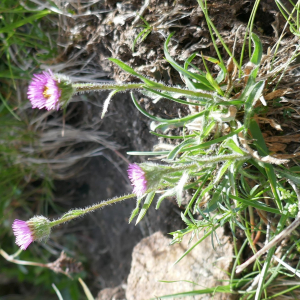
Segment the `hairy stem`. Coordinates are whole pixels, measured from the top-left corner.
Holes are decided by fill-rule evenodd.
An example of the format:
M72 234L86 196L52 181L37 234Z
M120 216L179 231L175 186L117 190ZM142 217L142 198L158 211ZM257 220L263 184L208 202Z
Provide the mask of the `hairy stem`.
M90 212L92 212L105 206L116 203L122 201L126 199L132 198L136 196L136 194L131 194L127 195L111 199L112 200L103 201L97 204L81 209L75 209L70 211L62 216L60 219L50 222L50 226L53 227L71 220Z
M72 85L75 89L75 93L84 92L96 91L103 90L111 90L124 91L129 90L140 89L148 86L143 83L139 83L135 84L134 83L126 84L122 85L122 84L105 84L83 83L78 83ZM156 85L158 86L151 86L151 90L152 89L169 92L173 93L177 93L188 96L195 97L202 97L206 98L213 99L214 95L212 92L206 91L192 91L174 87L170 87L160 84Z

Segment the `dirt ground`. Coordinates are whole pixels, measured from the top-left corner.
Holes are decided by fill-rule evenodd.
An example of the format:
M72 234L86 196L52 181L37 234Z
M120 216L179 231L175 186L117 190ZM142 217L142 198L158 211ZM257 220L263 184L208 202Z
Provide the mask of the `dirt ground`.
M136 226L128 223L129 217L135 206L135 199L130 199L91 214L78 222L71 223L60 229L75 233L81 253L87 257L86 270L89 274L86 282L94 293L105 287L113 287L125 282L130 269L132 249L141 239L159 230L166 234L183 226L180 217L180 210L170 201L165 201L159 210L155 210L153 205L142 222ZM128 163L110 150L106 150L103 156L92 158L77 177L67 182L57 182L59 194L65 194L72 193L72 200L66 208L87 206L110 198L132 192L132 188L127 177L127 169ZM126 151L137 149L143 151L150 150L157 139L149 134L148 120L135 109L128 94L121 94L115 98L110 108L110 112L101 125L101 129L112 134L110 139L116 141L121 145L119 152L133 162L144 161L145 157L130 157L126 155ZM92 113L99 117L102 111L93 109ZM81 103L79 108L84 110L85 105ZM104 100L106 95L100 95Z
M181 63L195 51L216 57L203 16L196 0L150 0L148 6L143 8L145 1L120 1L108 0L95 5L91 8L98 11L105 10L109 12L98 14L92 14L79 18L67 19L60 36L61 41L72 41L62 52L60 59L66 61L73 57L87 62L86 69L91 68L95 73L106 74L106 79L113 79L119 82L133 82L138 80L129 76L106 59L110 57L118 58L149 77L170 84L182 84L181 80L164 59L163 44L167 36L172 32L176 32L170 46L170 53ZM113 287L125 282L130 268L132 249L141 239L158 230L166 234L183 226L180 217L180 211L172 201L166 199L158 212L152 207L139 226L128 225L128 219L136 201L132 199L91 214L75 224L67 224L66 231L74 231L82 252L88 258L85 267L88 275L86 282L93 292L108 287ZM123 93L114 97L104 120L100 120L101 108L83 102L71 104L77 106L79 120L101 124L98 128L111 134L109 138L120 145L118 150L125 158L110 150L105 150L105 156L92 158L76 178L64 183L57 183L59 194L72 192L73 202L65 208L80 207L130 192L131 187L126 174L128 162L143 161L148 157L127 156L126 152L131 150L140 151L151 151L153 145L158 144L158 139L149 133L150 121L136 110L128 94ZM208 1L210 16L229 47L233 47L233 42L239 28L236 51L238 58L243 40L243 34L253 6L254 1L223 1ZM273 0L263 0L258 8L254 31L261 37L265 50L276 41L277 34L282 28L284 23ZM161 117L166 118L188 114L188 109L163 101L156 105L137 93L147 111ZM138 41L133 52L131 48L134 40L141 30L142 20L135 17L138 11L153 28L143 42ZM87 95L91 103L96 96L98 101L107 97L106 93ZM80 5L71 4L73 9L79 12ZM195 62L201 68L202 63L200 58ZM226 58L227 54L221 50L222 55ZM74 35L74 27L77 31Z

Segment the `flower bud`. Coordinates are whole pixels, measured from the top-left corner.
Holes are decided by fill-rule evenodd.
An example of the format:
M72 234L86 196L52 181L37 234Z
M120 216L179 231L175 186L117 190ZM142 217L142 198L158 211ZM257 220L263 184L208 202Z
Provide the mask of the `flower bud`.
M57 74L53 74L51 70L42 72L41 74L34 74L33 79L28 88L27 95L32 104L32 108L40 108L38 109L46 108L47 110L51 110L55 109L58 110L67 106L68 103L75 91L69 78L63 75Z
M14 234L16 238L16 243L22 250L26 250L31 243L36 240L41 240L49 237L51 229L50 222L48 219L42 216L37 216L25 221L20 220L16 219L13 223L12 226Z

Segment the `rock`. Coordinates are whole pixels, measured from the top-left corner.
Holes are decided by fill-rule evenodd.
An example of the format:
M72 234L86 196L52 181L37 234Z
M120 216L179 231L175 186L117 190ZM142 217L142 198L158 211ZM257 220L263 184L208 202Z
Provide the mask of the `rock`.
M126 300L125 297L125 291L123 286L122 285L114 288L106 288L102 290L98 293L97 298L94 300Z
M215 287L222 284L221 280L228 280L229 278L226 272L230 272L230 269L233 257L233 246L229 241L229 237L225 236L223 228L218 228L216 232L221 245L220 247L214 237L214 244L215 250L213 249L210 236L203 241L177 264L172 267L173 264L188 248L196 243L196 238L188 245L189 236L179 244L169 245L171 240L164 236L161 232L157 232L146 238L136 245L133 251L131 269L128 279L126 294L126 300L146 300L164 295L203 289L211 287ZM213 300L218 300L233 299L230 294L215 293ZM192 299L198 300L212 299L212 294L206 294L202 295L196 295ZM159 280L174 281L186 280L181 282L171 283L167 283L159 282ZM191 299L190 297L181 297L180 299ZM194 284L184 281L192 281ZM226 281L222 282L226 285Z

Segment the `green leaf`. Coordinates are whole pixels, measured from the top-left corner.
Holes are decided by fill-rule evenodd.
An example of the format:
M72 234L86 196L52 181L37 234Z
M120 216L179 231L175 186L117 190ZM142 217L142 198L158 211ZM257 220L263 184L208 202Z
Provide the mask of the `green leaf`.
M19 121L21 121L21 120L14 112L7 103L7 102L4 98L0 92L0 98L3 103L3 104L8 111L10 112L12 116Z
M215 177L214 182L214 184L217 184L221 179L226 172L227 170L233 162L233 160L229 160L225 162L220 169Z
M152 123L151 126L151 130L155 130L154 131L158 129L164 133L170 129L170 128L173 129L180 127L184 127L186 125L185 122L178 122L175 124L162 123L164 122L160 123Z
M205 126L203 131L201 135L201 140L202 140L208 137L210 133L215 126L217 122L214 120L213 120L206 126Z
M278 209L267 206L265 203L260 202L256 200L254 200L244 199L237 196L231 195L230 194L230 198L231 198L238 201L239 202L245 205L254 207L261 210L276 214L281 214L279 210Z
M200 105L200 103L190 102L176 98L172 97L169 93L165 92L163 93L153 89L149 88L145 86L144 89L156 95L161 96L160 98L165 98L181 104L197 106L202 106L207 104L208 100L209 99L204 100Z
M244 126L245 135L247 132L249 127L250 121L254 114L254 106L256 102L261 95L264 87L265 82L264 81L260 81L253 85L253 87L247 99L246 98L245 107Z
M234 286L230 285L225 286L221 285L211 288L207 288L200 290L194 290L186 292L182 292L174 294L165 295L154 298L149 299L152 300L154 300L171 298L173 299L175 298L188 299L188 297L191 297L199 295L207 294L224 293L232 293L232 289L233 287ZM164 281L162 282L170 283L173 281Z
M198 245L209 236L219 227L221 226L218 224L206 233L205 233L203 237L198 240L194 245L187 250L185 252L182 256L175 261L174 265L181 261L184 257L188 254Z
M234 140L231 138L227 139L222 145L222 147L226 148L225 147L230 149L235 152L243 155L245 154L243 150L241 150Z
M194 115L190 115L186 117L184 117L180 119L173 119L167 120L169 119L164 119L153 116L144 110L139 104L135 98L132 92L131 91L131 96L134 103L137 109L146 116L151 119L155 121L160 122L171 124L175 124L179 122L184 122L191 121L205 114L206 114L206 112L205 110L199 113Z
M219 83L223 81L225 77L226 73L227 75L227 70L224 64L219 61L218 59L208 56L203 55L203 58L213 63L218 65L221 69L221 70L216 79L216 82Z
M222 202L222 197L221 193L222 193L224 188L229 185L228 184L229 180L228 179L224 179L221 183L221 184L217 186L213 192L212 198L209 202L207 206L203 212L205 213L209 213L212 212L217 209L219 201L220 202ZM225 163L224 165L226 165Z
M86 284L84 282L81 278L78 278L79 281L81 285L88 300L95 300Z
M199 52L196 52L189 56L188 58L185 62L184 67L185 70L188 70L188 66L190 65L196 70L204 77L205 77L205 73L203 72L192 64L191 63L194 58L195 58L198 53Z
M149 29L150 28L146 28L140 32L134 40L132 47L132 52L134 52L134 49L137 42L140 37L145 33L145 34L141 40L142 41L144 40L151 31L151 28Z
M55 292L57 295L59 299L60 300L64 300L60 292L57 288L53 282L52 285L52 286L55 291Z
M192 137L196 137L197 136L196 134L184 135L180 136L176 136L166 135L154 132L155 131L150 131L150 133L156 136L165 138L174 139L183 139Z
M206 78L205 73L200 70L192 64L191 63L191 62L197 54L198 53L194 53L186 60L184 65L184 69L187 70L189 65L193 67L198 73L199 71L203 83L193 82L189 77L185 76L184 75L185 82L188 88L188 89L192 90L197 91L197 89L207 90L210 91L214 90L210 85L207 79Z
M252 70L252 72L249 76L246 86L243 91L240 97L239 96L239 100L243 102L244 103L246 102L250 94L256 83L255 81L255 77Z
M0 29L0 33L6 33L15 31L17 28L22 26L28 23L34 22L43 17L49 14L51 14L51 11L47 10L43 10L43 11L37 13L30 16L26 18L22 18L21 20L17 21L14 22L1 28Z
M154 151L150 152L152 151L147 152L145 151L146 152L136 151L130 151L126 153L129 155L146 156L153 156L168 155L169 153L169 151Z
M263 49L262 44L259 38L256 34L252 32L251 36L252 40L254 43L254 51L250 61L254 64L257 65L259 65L261 61Z
M168 44L171 38L174 34L175 33L171 33L168 37L164 45L164 52L166 59L173 67L175 69L180 73L188 78L197 80L199 82L206 86L209 90L214 90L209 83L205 76L193 73L188 71L175 62L168 52Z
M266 259L263 266L262 270L260 274L260 279L256 290L255 299L261 299L261 296L264 289L265 289L264 284L265 281L267 277L267 274L270 272L269 267L270 264L276 249L276 246L274 246L268 251Z
M204 65L206 69L206 78L209 82L212 87L217 91L219 95L223 96L224 93L223 92L216 81L215 81L210 72L207 66L203 57L202 55L202 58Z
M186 217L185 216L181 211L181 217L183 221L184 221L187 226L194 226L193 222L192 222Z
M250 130L252 135L255 140L255 142L254 143L258 150L259 155L264 156L268 155L269 151L266 145L260 129L259 126L255 120L251 120L250 123ZM281 212L283 211L283 207L278 193L277 186L277 179L272 165L267 163L264 163L264 167L271 186L272 192L274 196L277 206Z
M167 158L168 160L172 160L176 158L176 157L179 153L183 147L193 145L196 141L197 140L193 138L189 138L178 145L170 152Z
M156 210L159 209L160 206L162 201L163 200L167 197L173 196L177 193L176 192L175 188L167 190L164 194L160 196L157 202L156 206Z
M277 173L279 173L282 177L286 177L285 178L290 180L296 184L296 185L300 186L300 176L297 174L287 169L282 169L275 167L273 167Z
M201 193L196 202L194 206L193 211L194 215L196 213L199 206L199 204L204 195L214 188L214 186L212 182L210 182L206 188L202 189Z
M137 77L143 81L150 87L158 87L162 85L160 84L150 80L133 70L133 69L123 62L117 59L113 58L110 58L108 59L116 64L125 71L131 74L132 75Z
M140 208L139 210L140 203L142 199L144 196L140 197L137 199L137 201L136 206L134 210L132 211L129 221L130 224L131 222L134 218L139 212Z
M101 115L101 119L103 119L106 113L110 102L113 96L118 92L119 92L119 90L115 90L111 92L110 93L104 102L103 107L102 113Z
M181 151L190 151L197 150L210 147L212 145L223 141L237 134L242 131L244 127L243 126L235 130L227 135L221 137L213 140L211 141L206 142L199 145L190 147L189 148L185 148Z
M181 178L178 182L175 188L176 192L176 197L178 206L180 207L182 202L182 195L184 187L186 183L189 178L189 174L187 170L186 172L184 172Z
M153 191L151 192L147 195L147 196L142 208L137 219L136 224L136 225L142 220L151 204L155 195L155 192Z

